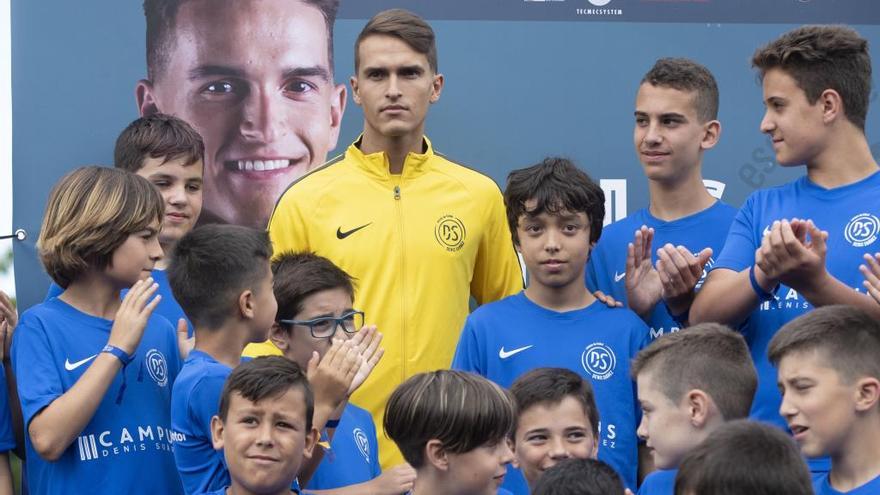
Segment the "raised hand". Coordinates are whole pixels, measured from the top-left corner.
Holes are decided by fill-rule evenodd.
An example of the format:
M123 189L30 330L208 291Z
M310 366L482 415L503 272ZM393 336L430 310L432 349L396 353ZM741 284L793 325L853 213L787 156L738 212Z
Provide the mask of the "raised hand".
M348 391L361 364L361 358L357 348L351 340L341 339L334 339L330 349L326 352L322 359L316 350L307 364L307 377L313 389L316 407L324 406L333 411L348 398Z
M625 278L625 286L627 294L627 300L629 307L643 318L649 316L662 296L662 285L658 274L651 262L651 247L654 235L654 230L644 225L634 233L634 241L627 246L627 254Z
M695 287L702 277L705 267L713 253L712 249L707 247L694 256L685 246L674 246L668 243L658 251L658 260L656 266L662 285L662 296L670 311L675 315L685 314L689 309L695 294Z
M770 232L764 236L761 246L756 252L755 262L766 277L770 287L783 283L797 290L807 287L813 287L821 281L826 272L825 264L828 233L817 228L811 220L792 219L773 222Z
M188 337L188 326L184 318L178 319L176 332L179 352L181 360L186 360L190 352L194 347L195 342L193 337Z
M865 279L863 285L871 297L880 305L880 253L875 253L874 255L868 254L864 254L865 264L859 266L859 269Z
M361 364L354 377L348 391L349 396L363 384L384 354L384 349L379 347L383 337L375 325L366 325L352 337L351 341L358 351L361 359Z
M142 338L148 319L161 299L161 295L154 295L158 287L151 277L144 280L137 281L128 292L122 301L114 319L107 344L120 348L130 355L134 353Z

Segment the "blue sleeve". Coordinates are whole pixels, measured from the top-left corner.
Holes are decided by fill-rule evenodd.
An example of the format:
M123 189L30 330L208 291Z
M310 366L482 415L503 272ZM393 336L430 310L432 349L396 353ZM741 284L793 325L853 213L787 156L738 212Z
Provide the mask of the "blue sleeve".
M26 313L20 321L13 338L12 357L13 368L16 377L24 424L26 431L31 419L44 408L64 393L60 372L53 360L52 350L47 336L44 329L38 320L28 319Z
M760 240L755 237L756 227L754 223L755 198L754 194L748 198L743 206L737 213L731 225L721 253L712 269L724 268L739 272L754 264L755 252L760 245Z
M451 368L459 370L471 372L485 376L486 370L484 363L485 355L481 355L480 348L475 329L473 328L471 315L466 321L459 340L452 363Z
M213 376L205 376L197 382L191 391L187 401L188 405L187 416L192 425L192 430L200 433L204 438L211 439L211 418L219 412L219 405L225 378L211 375Z
M169 383L173 383L181 370L184 362L180 355L180 349L178 345L176 329L176 323L172 325L165 317L154 313L151 319L151 323L156 319L156 326L161 328L165 332L169 347L167 362L168 366Z
M12 427L10 407L8 399L6 375L4 366L0 362L0 452L7 451L14 449L16 445Z

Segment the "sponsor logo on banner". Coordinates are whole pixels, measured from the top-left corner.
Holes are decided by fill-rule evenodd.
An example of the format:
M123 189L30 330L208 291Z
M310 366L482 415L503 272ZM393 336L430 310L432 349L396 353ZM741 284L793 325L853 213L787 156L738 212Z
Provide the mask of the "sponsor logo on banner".
M873 244L877 239L880 228L880 219L875 215L868 213L862 213L855 216L847 223L844 233L845 239L852 245L856 247L864 247Z
M596 380L606 380L612 376L616 365L616 357L612 349L599 341L588 346L583 352L581 358L582 365L587 372L590 373L591 377Z
M603 220L603 226L606 226L627 216L627 179L600 179L600 186L604 193L605 197L605 217Z
M709 179L704 179L703 182L705 187L710 195L717 199L722 199L723 194L727 185L723 182Z
M577 15L586 16L623 16L623 10L619 8L610 8L609 5L615 0L588 0L588 6L584 8L576 8L575 11Z

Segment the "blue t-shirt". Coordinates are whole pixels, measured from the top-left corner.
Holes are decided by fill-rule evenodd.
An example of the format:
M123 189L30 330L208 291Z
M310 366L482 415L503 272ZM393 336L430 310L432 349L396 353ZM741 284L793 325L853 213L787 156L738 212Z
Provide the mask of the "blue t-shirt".
M190 353L173 385L171 405L171 423L175 441L173 445L174 458L186 493L195 493L213 490L230 485L230 478L224 462L223 452L214 449L211 434L211 418L218 412L223 386L232 368L217 361L205 352L194 349Z
M828 232L826 265L828 272L843 283L857 290L861 290L863 278L858 268L863 261L863 255L880 250L880 242L876 242L880 233L880 194L880 171L856 183L828 190L817 185L804 176L787 184L754 192L749 196L733 222L723 250L713 269L723 268L739 272L754 264L756 250L760 247L764 232L769 230L774 221L793 218L812 219L817 227ZM767 347L770 340L782 325L813 309L812 305L794 289L781 285L773 301L762 302L749 316L741 329L749 345L758 375L758 387L751 411L752 418L785 427L785 422L778 412L782 397L777 387L777 372L767 358ZM823 460L810 460L812 470L827 470L827 458Z
M193 326L176 300L173 295L165 270L159 269L155 269L151 271L151 276L158 285L156 295L161 295L162 298L153 313L166 317L176 330L178 320L183 317L187 322L189 338L193 336ZM65 290L53 282L50 286L46 296L46 300L57 297ZM123 290L120 294L120 298L124 298L128 290Z
M149 320L132 362L119 371L103 397L94 397L100 404L88 424L57 461L48 463L33 450L30 435L26 435L28 488L32 495L67 494L76 492L150 494L179 494L183 492L174 464L170 431L171 387L181 367L175 331L164 317L153 315ZM58 298L53 298L23 313L13 339L12 357L26 430L33 417L72 387L107 343L113 322L81 312Z
M378 445L375 425L369 412L352 404L348 404L344 410L330 444L330 449L326 449L322 460L307 486L307 490L326 490L348 486L370 481L382 473L378 457Z
M639 488L637 495L674 495L675 491L675 480L677 473L677 469L669 470L657 470L647 475Z
M880 493L880 476L879 476L864 484L848 492L840 492L831 487L828 472L814 481L814 490L816 495L875 495Z
M524 373L539 367L554 367L567 368L579 373L592 384L601 420L598 426L599 458L614 468L629 487L635 488L638 460L636 431L640 417L635 384L629 375L630 360L647 344L648 328L638 316L628 309L608 307L597 301L583 309L560 313L537 305L521 293L480 307L467 318L451 367L482 375L504 387L510 387L514 380ZM503 486L517 494L529 492L520 472L511 466Z
M0 362L0 452L6 452L15 448L16 444L12 427L10 407L8 399L7 384L5 373L5 367Z
M717 200L713 205L700 212L672 221L663 221L651 215L648 209L642 209L604 228L599 242L591 252L586 274L588 288L592 290L600 290L627 305L627 301L624 276L625 276L628 243L633 242L635 231L644 225L654 229L654 238L652 244L652 264L657 262L656 251L667 243L684 246L693 253L698 253L707 247L713 248L713 255L709 260L703 275L712 267L722 248L730 226L737 212L735 208ZM661 300L655 307L648 321L651 339L679 329L680 325L672 317ZM702 277L696 287L698 291L704 281Z

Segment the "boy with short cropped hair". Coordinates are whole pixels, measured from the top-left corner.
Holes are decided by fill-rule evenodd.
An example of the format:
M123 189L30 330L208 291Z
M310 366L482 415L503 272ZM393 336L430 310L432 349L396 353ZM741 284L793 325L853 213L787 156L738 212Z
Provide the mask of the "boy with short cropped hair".
M151 274L158 287L157 293L163 296L154 313L163 316L182 331L181 318L186 322L188 335L192 336L193 327L180 306L173 297L165 270L171 252L178 240L193 228L200 215L202 207L202 186L204 146L201 136L186 122L172 115L156 114L151 116L137 119L129 124L117 138L114 151L114 166L145 178L158 189L165 205L165 211L159 236L159 241L165 256L157 262ZM53 283L50 287L47 298L55 297L64 292L62 288Z
M691 60L682 58L661 58L642 78L636 95L633 139L638 158L648 182L650 205L606 227L601 240L591 254L587 272L587 285L612 296L643 317L650 327L652 339L684 327L688 322L688 313L695 294L701 287L706 269L715 263L711 255L720 253L730 225L737 210L714 197L707 189L702 176L704 154L719 142L722 124L718 121L719 91L714 76L707 68Z
M531 493L537 495L632 495L629 490L625 490L618 474L609 466L603 462L593 459L570 458L562 461L551 468L541 477Z
M570 161L563 158L548 158L536 165L511 172L504 195L508 222L515 246L522 256L529 275L529 286L520 293L478 308L466 320L453 362L453 368L476 372L507 388L520 375L535 368L550 366L574 370L591 381L599 411L603 419L598 435L598 457L619 471L627 486L635 487L638 463L638 409L634 384L629 376L629 360L646 344L648 328L637 315L628 309L607 307L590 293L584 283L584 271L591 249L600 237L604 215L604 195L600 187ZM518 486L504 485L512 491L525 491L525 484Z
M526 373L513 382L510 389L517 405L517 419L512 436L515 459L514 464L523 475L531 491L546 471L561 461L570 458L595 458L598 450L597 432L600 422L592 388L589 383L576 373L564 368L539 368ZM513 476L517 472L513 471L507 476Z
M214 450L211 440L211 419L216 413L223 385L232 370L239 364L242 351L248 343L265 340L276 314L277 307L272 289L272 276L269 265L272 249L266 232L239 226L213 224L196 228L181 238L172 254L168 269L169 280L174 295L195 325L195 347L190 353L172 389L171 412L171 425L175 440L173 445L175 462L187 493L207 492L229 484L228 472L222 461L222 453Z
M231 373L223 388L218 413L211 418L211 434L214 448L223 454L231 479L226 485L205 495L281 495L294 493L291 489L303 461L311 458L319 434L312 422L314 400L311 388L304 372L296 363L277 356L256 358L243 363Z
M704 441L683 458L675 480L675 495L780 495L813 495L808 469L791 438L774 426L746 420L737 420L722 425L708 436Z
M467 494L495 495L509 492L499 488L506 473L506 467L514 458L506 440L515 422L515 406L509 394L497 385L477 375L448 369L414 375L393 392L387 404L384 416L384 429L400 450L406 461L418 472L412 494L452 495Z
M880 305L863 293L854 290L862 287L862 277L858 269L865 255L877 250L876 226L880 225L880 197L875 193L880 187L880 170L870 150L864 130L871 90L871 64L867 41L851 28L843 26L803 26L787 33L756 51L751 63L761 74L765 112L760 129L771 138L777 161L784 166L806 165L806 175L788 184L756 191L748 198L734 220L721 254L694 302L690 314L692 322L715 321L736 327L743 324L742 331L748 336L759 377L759 385L751 417L784 426L785 422L779 415L780 394L776 386L776 373L767 358L767 343L783 324L816 307L834 304L854 305L880 319ZM826 459L810 461L814 472L828 471Z
M817 309L786 324L769 342L768 357L778 369L778 381L782 396L780 410L803 454L808 457L829 456L831 460L831 471L815 479L814 488L818 495L858 495L880 493L880 353L880 323L863 311L843 305L833 305Z
M639 490L640 495L671 495L674 490L675 471L684 456L724 422L748 417L757 384L756 372L751 360L746 342L741 335L719 324L704 323L690 327L687 331L666 335L656 340L636 356L631 366L631 374L637 381L642 417L638 432L652 452L654 464L660 470L646 476Z
M354 287L350 276L326 258L310 253L284 252L273 259L274 291L279 309L270 333L270 341L288 358L306 369L310 360L328 355L334 339L349 339L356 334L376 332L375 326L364 327L364 314L353 307ZM308 493L323 493L329 495L341 495L369 493L375 495L398 495L411 489L416 472L407 465L396 466L382 473L379 463L379 448L375 426L369 412L348 402L348 396L365 380L384 352L379 346L382 334L374 333L365 352L365 367L353 381L350 388L336 410L324 414L330 418L325 425L316 425L324 434L319 446L324 450L323 458L307 485ZM323 392L315 389L316 396Z

